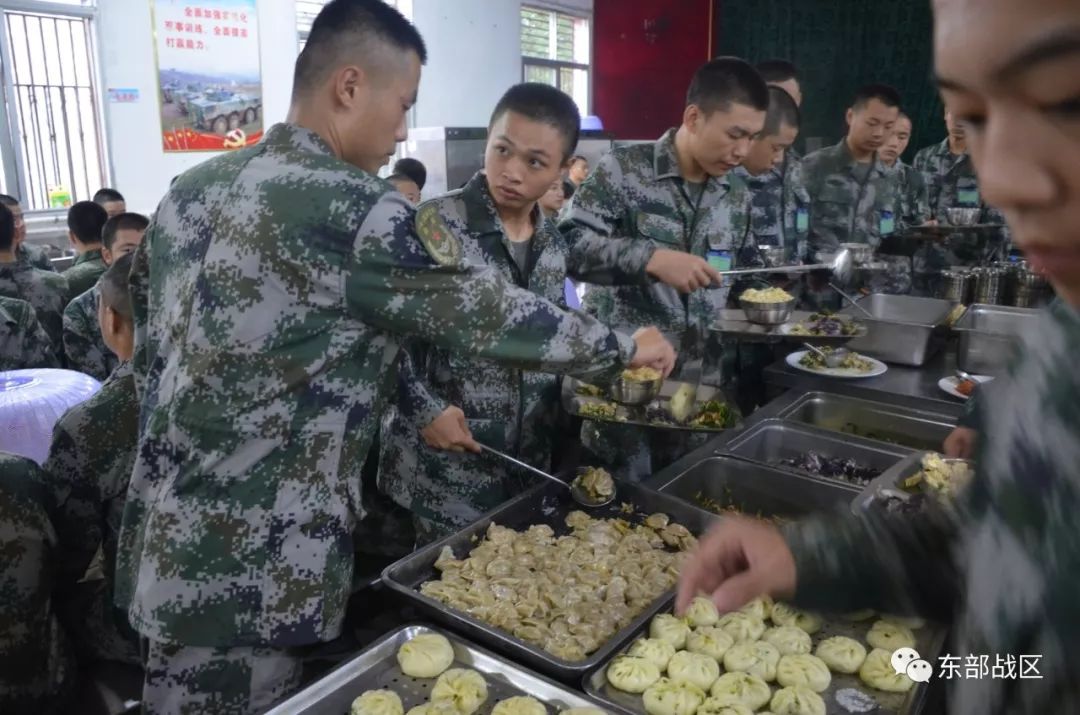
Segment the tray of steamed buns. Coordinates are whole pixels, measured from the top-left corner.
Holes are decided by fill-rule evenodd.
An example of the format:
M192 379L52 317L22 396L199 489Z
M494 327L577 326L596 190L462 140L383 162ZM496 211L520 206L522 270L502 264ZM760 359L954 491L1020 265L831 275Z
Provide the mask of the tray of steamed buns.
M751 602L738 611L721 615L707 598L694 599L683 618L671 614L671 604L638 633L636 638L610 661L585 677L585 691L612 709L627 713L657 715L842 715L853 713L894 713L906 715L921 712L926 692L923 664L910 665L914 659L908 652L892 657L901 648L911 648L933 666L943 646L944 632L917 619L877 614L868 611L826 618L764 597ZM907 675L912 671L919 683Z
M457 637L423 625L409 625L389 634L356 657L270 711L270 715L451 715L603 715L608 711L585 697Z

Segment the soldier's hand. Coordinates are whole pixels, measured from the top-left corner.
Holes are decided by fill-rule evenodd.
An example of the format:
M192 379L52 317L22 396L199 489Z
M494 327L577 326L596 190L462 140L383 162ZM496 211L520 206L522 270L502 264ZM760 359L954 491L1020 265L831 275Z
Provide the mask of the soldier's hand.
M482 450L474 439L468 427L463 411L455 406L450 406L428 425L422 429L421 434L424 441L428 446L437 449L455 452L463 452L467 451L478 453Z
M703 258L681 251L666 249L657 249L645 268L648 275L661 282L673 287L683 293L688 293L715 283L719 285L722 281L721 275Z
M765 522L741 517L726 518L710 530L684 564L680 575L676 611L680 615L695 596L702 594L710 598L721 612L736 610L751 600L763 594L786 599L795 593L796 571L793 555L776 526Z
M946 438L943 445L943 452L946 457L950 458L971 459L974 454L978 435L977 431L969 428L961 427L956 427Z
M629 367L638 367L649 366L661 371L666 378L674 368L677 356L673 347L658 329L654 327L638 329L632 336L637 346L634 356Z

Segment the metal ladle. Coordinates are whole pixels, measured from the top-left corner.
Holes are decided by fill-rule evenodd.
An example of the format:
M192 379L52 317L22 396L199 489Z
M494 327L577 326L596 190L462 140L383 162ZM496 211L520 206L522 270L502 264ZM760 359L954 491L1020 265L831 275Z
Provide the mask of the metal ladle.
M852 275L852 260L850 250L842 249L833 254L820 254L823 262L815 264L742 269L728 270L719 272L721 276L736 275L785 273L803 273L821 270L831 272L836 279L843 283ZM824 261L827 256L831 256L828 260Z
M871 319L875 319L875 316L868 311L851 296L841 289L834 283L831 282L828 285L849 303L863 313L867 317Z
M591 497L580 484L580 476L575 478L572 483L568 483L533 466L484 444L478 443L482 450L505 460L536 475L553 482L568 490L575 502L588 508L597 508L605 506L615 500L616 490L613 483L612 493L608 496L597 498Z
M819 356L825 363L828 368L839 368L844 360L851 351L843 347L838 348L829 353L827 353L819 348L807 342L804 346Z

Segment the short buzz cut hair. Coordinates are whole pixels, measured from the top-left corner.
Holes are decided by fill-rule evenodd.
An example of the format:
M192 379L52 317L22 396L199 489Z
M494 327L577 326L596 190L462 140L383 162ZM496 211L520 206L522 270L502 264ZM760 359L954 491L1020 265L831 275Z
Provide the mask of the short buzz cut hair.
M570 158L568 163L571 165L575 164L580 161L588 164L588 159L581 155L575 155Z
M575 102L569 95L550 85L533 82L528 82L515 85L508 89L500 99L492 113L488 126L489 132L491 128L505 113L512 111L528 119L554 127L563 139L563 153L559 160L565 162L576 149L580 132L580 113Z
M15 233L15 224L14 215L7 205L0 203L0 251L10 251L14 247Z
M781 59L768 59L755 64L755 68L766 83L778 83L793 80L799 83L799 78L797 68L792 62Z
M122 230L128 230L145 231L149 225L149 219L144 215L132 212L125 212L108 219L102 230L102 241L105 248L111 250L115 242L117 233Z
M129 253L117 259L113 263L102 275L98 283L102 305L109 308L129 321L133 320L133 313L132 302L128 283L134 257L134 253Z
M117 190L110 188L102 188L95 193L92 200L99 205L112 202L126 202L124 196Z
M414 182L421 191L424 187L427 176L427 171L425 166L422 162L415 158L409 157L405 157L396 161L392 170L392 174L397 175L404 175Z
M343 57L356 55L369 51L378 44L388 45L401 52L414 51L423 65L427 59L426 46L418 30L395 8L381 0L329 0L319 13L313 23L306 43L295 64L293 92L294 99L317 87L327 76L338 68Z
M686 102L687 106L696 105L706 116L717 110L728 110L732 104L743 104L760 111L766 111L769 103L767 84L752 66L744 60L734 57L719 57L706 63L695 72L688 89Z
M67 222L69 230L81 244L90 245L101 243L103 227L108 220L108 215L102 206L92 201L80 201L71 206L68 211Z
M21 208L20 202L14 197L10 195L6 194L0 194L0 203L9 208Z
M854 109L860 109L864 107L871 101L875 99L881 102L887 107L899 107L901 104L901 95L895 88L887 84L877 83L873 83L862 86L856 91L852 107Z
M800 128L801 116L800 111L795 101L787 91L771 85L768 89L769 103L764 126L760 136L764 137L777 135L783 126L789 126L796 129Z

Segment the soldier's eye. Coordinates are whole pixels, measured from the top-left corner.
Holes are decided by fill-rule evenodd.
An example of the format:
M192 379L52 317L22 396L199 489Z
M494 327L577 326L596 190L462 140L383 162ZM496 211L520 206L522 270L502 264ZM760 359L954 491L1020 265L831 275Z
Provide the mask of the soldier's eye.
M1080 97L1076 97L1056 104L1049 107L1050 111L1065 118L1071 119L1080 117Z

